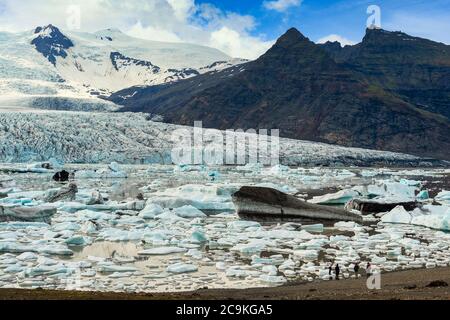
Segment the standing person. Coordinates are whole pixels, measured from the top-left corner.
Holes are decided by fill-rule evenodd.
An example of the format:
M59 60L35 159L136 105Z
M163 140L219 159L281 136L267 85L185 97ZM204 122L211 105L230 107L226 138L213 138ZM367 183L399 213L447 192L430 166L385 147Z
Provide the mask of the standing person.
M340 268L338 263L335 268L336 280L339 280Z
M371 265L369 261L367 264L366 270L366 274L368 278L371 276Z
M359 273L359 269L360 269L359 263L355 263L354 270L356 278L357 276L358 278Z

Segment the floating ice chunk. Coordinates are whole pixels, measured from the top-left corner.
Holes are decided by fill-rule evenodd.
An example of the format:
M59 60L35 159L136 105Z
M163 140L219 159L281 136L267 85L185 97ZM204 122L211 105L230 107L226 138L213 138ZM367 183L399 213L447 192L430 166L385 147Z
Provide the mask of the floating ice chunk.
M284 259L282 255L274 255L269 258L262 258L256 255L252 257L252 261L251 264L254 265L276 265L274 266L280 265L284 263Z
M70 246L84 246L88 245L92 243L92 239L88 237L80 236L75 236L65 240L65 243Z
M229 229L240 230L250 228L261 228L261 226L258 222L248 221L235 221L228 223L227 226Z
M354 190L360 193L364 196L372 198L375 197L382 197L401 202L413 201L415 198L415 193L418 188L414 186L409 186L398 182L379 180L374 184L366 186L359 186L352 188Z
M144 250L138 252L139 255L148 255L150 256L155 255L168 255L178 253L183 253L187 251L185 248L175 247L158 247L160 248L155 248Z
M196 230L192 233L191 238L191 242L196 243L204 243L208 241L208 238L204 232L200 230Z
M287 270L294 270L296 268L296 264L292 259L288 259L279 266L279 270L283 272Z
M420 191L418 195L415 197L419 200L428 200L429 198L429 194L428 190L423 190L421 191Z
M200 260L204 257L203 256L202 252L197 249L190 249L185 255L185 256L192 257L194 259Z
M216 269L217 269L221 271L225 271L227 268L227 264L223 262L217 262L216 265Z
M52 266L45 265L41 266L41 265L31 268L29 268L25 270L25 274L30 277L34 277L44 275L48 276L52 275L63 274L70 274L72 270L71 270L63 265L61 264L57 264L59 265L50 265Z
M450 191L443 190L445 191L441 191L435 198L435 201L442 204L449 205L450 205Z
M361 194L354 190L342 190L338 192L331 194L327 194L323 196L317 196L307 202L317 204L332 205L345 204L349 201L355 198L361 196L359 195Z
M57 265L59 263L58 261L47 257L41 256L39 256L38 260L37 258L37 262L39 265L46 266L50 266Z
M176 208L189 205L201 210L230 211L235 209L232 201L232 194L239 190L239 185L230 184L224 185L194 185L190 184L175 188L168 189L151 194L149 201L165 208Z
M250 276L253 277L258 277L260 276L260 272L255 270L248 270L244 268L246 267L240 266L230 266L226 271L226 276L230 278L246 278Z
M37 222L8 222L4 223L0 223L0 230L3 229L11 229L15 230L26 229L45 229L50 227L50 225L45 223Z
M143 218L144 219L153 219L164 212L164 210L160 205L149 202L148 202L143 210L139 213L139 217Z
M371 259L372 263L377 264L382 264L386 262L387 261L386 257L380 257L375 255L371 257Z
M258 239L259 240L253 240L248 243L241 243L236 245L232 248L229 250L233 251L236 251L247 255L254 254L258 254L267 249L267 241Z
M206 216L203 212L194 207L189 205L190 206L185 206L178 208L174 209L173 212L178 216L184 218L196 218L201 217L199 218L206 217Z
M321 233L324 231L324 225L322 224L315 224L313 225L305 225L301 227L301 229L308 232Z
M380 174L378 173L380 172L373 170L362 170L360 173L362 177L374 177Z
M318 258L319 252L316 250L295 250L294 252L294 256L302 259L309 260L315 260Z
M285 278L282 276L263 275L261 275L259 279L264 282L274 284L283 284L287 282L286 278Z
M121 216L119 219L113 220L110 222L114 225L135 225L144 224L145 222L145 220L140 217L134 216Z
M173 223L179 221L187 221L186 219L181 217L170 211L165 211L165 212L155 217L156 220L160 220L166 223Z
M402 185L403 184L407 186L412 186L416 187L421 186L421 181L411 180L406 179L402 179L399 181Z
M271 265L270 265L263 266L262 271L262 272L270 276L277 276L278 274L278 268L275 266Z
M76 172L75 177L78 179L96 179L123 178L127 178L128 174L120 169L120 167L117 163L113 162L106 168L103 168L95 171L91 170L81 170Z
M24 271L25 267L19 264L12 264L14 265L10 265L3 270L3 272L7 273L11 273L15 274Z
M63 223L59 223L52 226L52 230L57 232L62 231L68 231L66 230L74 231L78 231L82 228L81 227L79 224L72 222L61 222Z
M177 263L167 267L167 272L176 274L189 273L198 271L198 267L194 265L190 264L182 263Z
M62 211L69 213L73 213L87 209L89 207L85 204L84 204L76 202L65 202L67 203L62 203L62 205L58 208Z
M25 252L18 256L17 255L17 259L21 261L36 261L38 259L38 255L32 252Z
M65 246L56 244L52 245L45 245L43 246L41 245L23 244L8 242L0 242L0 252L20 253L31 252L40 253L44 253L52 255L73 255L73 252Z
M404 224L408 224L410 223L412 218L410 214L405 210L403 206L398 206L392 210L381 218L382 223L393 223Z
M349 222L338 222L334 224L334 227L340 230L352 230L361 226L355 222L351 222L351 221Z
M446 214L440 215L436 214L432 215L428 215L418 216L413 218L411 223L414 225L422 226L438 230L449 231L450 231L450 208L448 208Z
M126 272L124 273L131 272L135 272L139 270L135 267L131 266L125 266L111 265L113 264L106 265L106 264L98 267L97 271L103 273L121 273Z
M274 175L282 175L288 173L290 170L290 168L286 166L278 164L274 166L268 170L267 169L267 174Z
M86 221L82 226L80 231L86 234L91 235L97 232L97 225L90 221Z

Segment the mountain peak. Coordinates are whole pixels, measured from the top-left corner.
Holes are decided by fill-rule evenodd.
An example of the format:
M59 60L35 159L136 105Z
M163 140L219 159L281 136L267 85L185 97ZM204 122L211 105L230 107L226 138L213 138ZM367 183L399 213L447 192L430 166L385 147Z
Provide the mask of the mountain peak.
M304 40L308 40L298 29L294 28L291 28L285 32L277 41L276 45L287 47L285 46L290 46Z
M60 32L60 30L55 26L51 24L50 24L46 26L39 26L35 28L34 34L40 34L44 33L49 34L56 32Z
M67 37L56 27L51 24L43 27L37 27L34 32L37 36L30 43L35 46L36 50L42 54L54 65L56 65L56 58L59 57L66 58L67 54L66 50L74 46L74 43Z

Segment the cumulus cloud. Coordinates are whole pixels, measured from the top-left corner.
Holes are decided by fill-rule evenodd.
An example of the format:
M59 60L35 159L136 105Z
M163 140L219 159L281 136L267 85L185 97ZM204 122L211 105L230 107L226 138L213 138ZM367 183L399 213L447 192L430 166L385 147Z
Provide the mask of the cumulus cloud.
M80 30L90 32L112 27L120 29L129 35L150 40L177 42L186 42L215 47L234 57L254 59L261 55L274 43L254 34L256 23L254 17L233 12L225 12L211 4L204 3L200 4L193 0L72 0L68 1L56 0L0 0L0 30L9 31L18 31L29 30L41 25L53 24L64 29L72 29L75 11L68 8L78 7L80 14Z
M347 45L352 45L356 44L356 42L348 39L339 35L335 34L331 34L318 40L317 43L322 44L328 42L336 42L336 41L340 43L342 47L346 46Z
M301 5L302 1L303 0L275 0L271 1L264 1L263 4L264 7L269 10L274 10L280 12L284 12L288 9L292 7L296 7Z

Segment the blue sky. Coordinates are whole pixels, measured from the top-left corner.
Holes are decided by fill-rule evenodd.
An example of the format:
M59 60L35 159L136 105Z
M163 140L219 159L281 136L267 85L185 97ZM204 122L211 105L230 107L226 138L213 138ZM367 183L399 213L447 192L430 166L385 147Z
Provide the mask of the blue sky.
M256 34L263 34L268 38L276 38L288 28L294 26L311 39L317 40L330 34L337 34L354 41L360 41L364 35L368 15L366 11L369 5L377 5L381 8L382 20L382 27L388 29L402 30L420 36L426 36L450 44L450 0L339 0L302 0L300 5L287 8L285 12L279 12L265 9L261 0L202 0L197 2L211 3L224 10L233 11L254 16L259 25L252 31Z
M296 27L306 36L315 41L338 40L343 44L351 44L359 42L364 35L368 17L367 8L371 5L378 5L381 11L381 26L388 30L399 30L414 35L450 44L450 0L275 0L19 0L0 0L0 31L18 31L31 30L37 26L51 23L63 29L71 29L90 32L112 27L117 28L130 35L150 40L176 42L188 42L213 47L223 51L232 56L253 59L265 52L281 34L291 27ZM80 17L74 18L76 11Z

